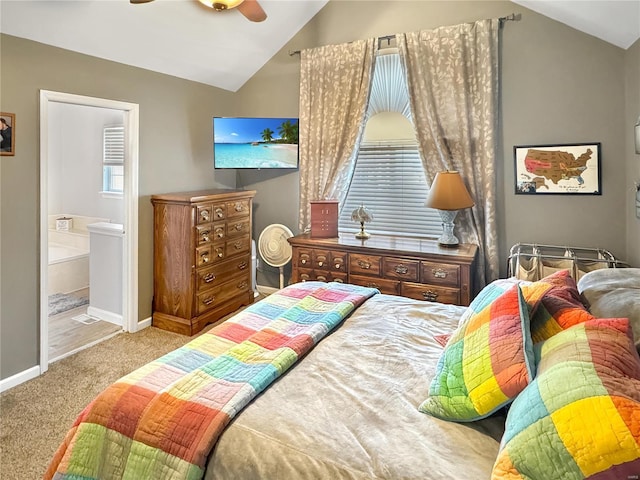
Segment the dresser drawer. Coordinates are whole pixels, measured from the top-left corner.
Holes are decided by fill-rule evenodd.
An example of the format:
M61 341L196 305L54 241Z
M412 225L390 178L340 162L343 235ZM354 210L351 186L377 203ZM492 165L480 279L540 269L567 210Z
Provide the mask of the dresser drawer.
M229 256L235 255L241 253L250 252L250 238L247 234L246 236L227 240L226 245L226 255Z
M424 284L406 282L402 284L400 294L407 297L422 300L451 304L460 304L460 295L458 289Z
M394 278L406 281L418 282L419 278L420 264L419 260L412 260L392 257L390 258L384 258L383 263L383 277L388 278Z
M250 281L248 273L242 276L200 293L196 297L196 307L197 315L199 315L242 293L248 292Z
M400 291L400 281L371 277L355 275L349 275L349 283L366 287L377 288L382 293L394 295L398 295Z
M347 271L348 261L348 255L344 252L335 251L331 251L330 254L331 258L330 265L330 270L333 272L341 272L346 275Z
M302 269L307 268L311 268L312 264L312 251L304 249L294 249L294 264Z
M201 246L210 243L212 239L212 223L207 223L209 224L204 224L196 226L197 245Z
M237 200L239 201L229 202L226 205L226 214L228 219L231 219L239 217L248 216L250 211L250 201L246 200Z
M196 288L198 292L211 288L229 280L231 277L240 275L248 271L250 264L250 255L227 260L213 266L200 269L196 272L197 278L197 283Z
M249 229L250 223L248 218L245 219L229 222L227 226L227 234L229 238L245 235L250 233Z
M324 270L328 271L330 267L331 255L329 250L315 249L312 253L312 267L316 270Z
M225 222L220 222L218 223L214 223L212 227L212 242L217 243L224 242L227 236L226 233Z
M359 254L353 253L349 255L349 274L362 274L374 276L380 276L382 259L380 256Z
M458 287L460 284L460 267L459 265L422 261L421 272L422 276L421 281L425 283L447 286Z

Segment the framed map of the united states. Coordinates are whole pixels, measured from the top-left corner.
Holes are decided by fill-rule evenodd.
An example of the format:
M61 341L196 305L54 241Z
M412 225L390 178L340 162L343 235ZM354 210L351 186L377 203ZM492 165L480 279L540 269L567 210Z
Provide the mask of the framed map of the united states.
M589 143L587 144L575 144L514 146L515 172L515 194L578 194L601 195L601 180L600 143Z

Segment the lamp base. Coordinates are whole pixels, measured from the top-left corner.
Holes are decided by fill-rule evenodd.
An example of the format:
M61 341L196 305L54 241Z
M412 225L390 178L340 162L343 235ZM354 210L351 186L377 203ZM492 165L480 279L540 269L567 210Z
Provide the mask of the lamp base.
M370 238L371 235L367 232L364 229L364 222L361 222L361 228L359 233L355 234L355 238L360 239L366 239Z
M437 240L440 246L448 248L455 248L459 246L459 241L457 237L453 234L454 228L454 220L458 212L457 210L438 210L442 220L443 232Z

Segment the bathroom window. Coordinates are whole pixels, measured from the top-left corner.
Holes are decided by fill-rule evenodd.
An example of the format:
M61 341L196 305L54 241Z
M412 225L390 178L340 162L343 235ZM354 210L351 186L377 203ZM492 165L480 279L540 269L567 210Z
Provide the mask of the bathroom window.
M104 128L103 139L103 196L121 197L124 189L124 150L125 146L124 137L124 126L108 126Z

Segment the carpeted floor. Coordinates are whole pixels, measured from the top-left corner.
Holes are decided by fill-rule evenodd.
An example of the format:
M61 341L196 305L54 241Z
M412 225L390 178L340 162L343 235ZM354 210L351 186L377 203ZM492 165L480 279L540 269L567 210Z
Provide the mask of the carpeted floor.
M124 333L81 352L52 364L44 375L13 388L0 395L0 480L34 480L42 478L50 460L77 416L94 397L115 380L156 358L185 344L191 338L150 327L134 334Z

